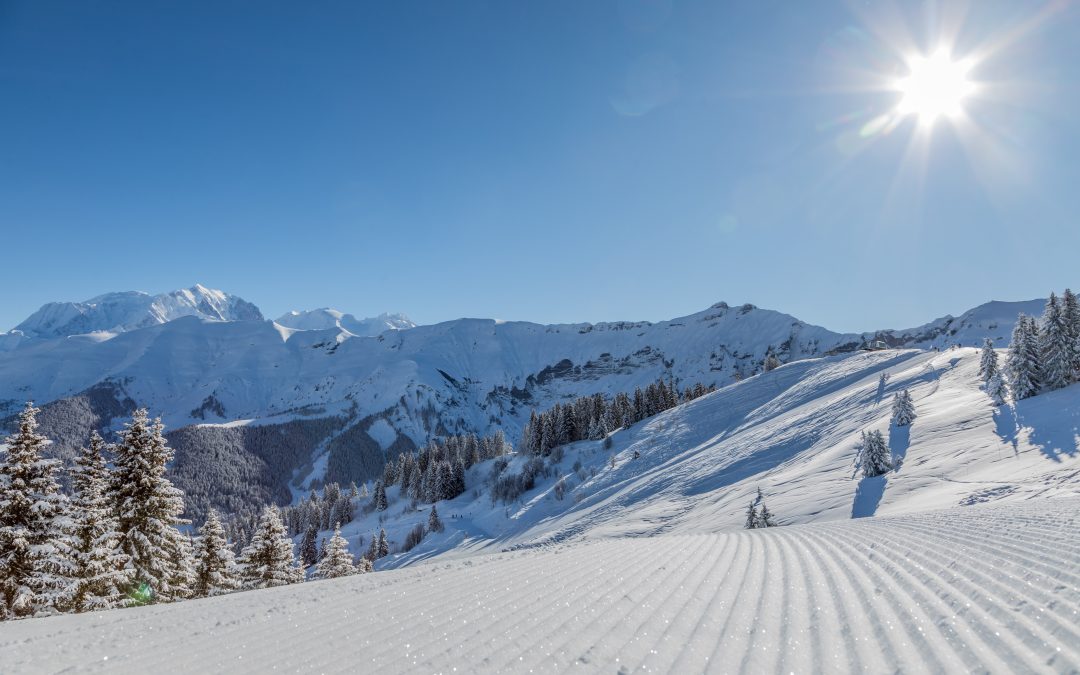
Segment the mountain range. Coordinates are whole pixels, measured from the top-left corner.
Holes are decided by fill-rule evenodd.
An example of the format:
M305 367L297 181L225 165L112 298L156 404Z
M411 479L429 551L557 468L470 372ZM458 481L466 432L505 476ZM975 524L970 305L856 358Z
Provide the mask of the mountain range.
M877 340L891 347L937 348L979 344L987 337L1004 347L1018 312L1041 313L1043 300L986 303L957 317L945 317L912 329L840 334L776 311L721 302L692 315L655 323L639 321L549 325L467 318L419 327L401 313L363 319L332 309L290 312L274 321L266 320L255 305L231 294L199 286L155 296L136 292L107 294L84 302L50 303L0 338L0 416L9 418L29 399L44 407L42 422L59 456L66 457L84 442L90 430L115 431L135 406L145 406L165 420L177 451L176 478L194 501L237 507L291 499L295 492L322 480L364 480L378 474L385 456L415 447L438 435L501 430L515 443L530 413L575 396L627 392L661 378L683 386L697 384L724 386L760 372L770 354L782 363L857 351ZM204 470L212 460L223 475L245 474L244 488L218 485Z

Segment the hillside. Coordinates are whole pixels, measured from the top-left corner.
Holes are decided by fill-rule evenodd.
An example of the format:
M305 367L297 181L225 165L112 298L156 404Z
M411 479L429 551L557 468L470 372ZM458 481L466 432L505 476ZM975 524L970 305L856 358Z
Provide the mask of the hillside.
M385 568L429 557L612 537L725 532L742 528L746 506L761 487L770 508L785 525L909 513L972 504L1080 495L1080 447L1080 384L996 409L978 383L978 349L966 348L941 352L891 351L803 360L743 381L612 434L610 450L597 440L569 445L561 461L516 503L493 504L486 487L491 462L472 469L468 493L438 506L448 530L408 554L379 561ZM882 478L857 477L852 461L861 430L883 430L897 459L897 468ZM402 541L409 528L426 517L426 508L410 513L395 487L390 492L389 520L382 523L394 541ZM905 388L912 392L918 417L910 427L889 428L892 395ZM346 526L344 532L355 543L380 527L373 513ZM516 458L504 473L519 471L525 458ZM554 487L562 479L566 497L557 500Z

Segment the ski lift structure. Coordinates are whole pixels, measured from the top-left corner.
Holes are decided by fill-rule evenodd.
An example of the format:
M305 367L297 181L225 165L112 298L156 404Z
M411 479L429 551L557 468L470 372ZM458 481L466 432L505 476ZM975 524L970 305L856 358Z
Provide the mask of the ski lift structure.
M882 340L872 340L866 342L862 348L865 351L880 351L889 349L888 344Z

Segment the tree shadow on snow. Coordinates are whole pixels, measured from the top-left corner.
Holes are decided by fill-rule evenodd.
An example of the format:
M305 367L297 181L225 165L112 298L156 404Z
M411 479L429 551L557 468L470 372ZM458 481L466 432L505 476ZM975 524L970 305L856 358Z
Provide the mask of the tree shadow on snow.
M1018 423L1016 413L1013 407L1008 405L1002 405L997 407L993 414L995 425L995 432L1000 438L1011 446L1015 454L1018 454Z
M894 466L894 470L899 472L903 465L910 443L910 426L901 426L891 425L889 432L889 445L893 459Z
M874 516L885 491L887 479L884 475L874 477L864 477L859 484L853 501L851 518L861 518Z
M1003 439L1015 445L1020 429L1026 429L1028 433L1027 440L1034 445L1049 459L1058 462L1063 460L1062 456L1075 457L1080 451L1080 437L1077 432L1080 427L1080 407L1076 403L1077 385L1065 389L1039 395L1035 397L1016 402L1012 412L1015 419L1012 431L1012 437L1002 435Z

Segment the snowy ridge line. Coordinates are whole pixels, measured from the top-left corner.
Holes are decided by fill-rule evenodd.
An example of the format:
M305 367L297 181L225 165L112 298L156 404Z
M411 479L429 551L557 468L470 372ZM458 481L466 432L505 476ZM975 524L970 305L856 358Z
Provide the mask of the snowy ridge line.
M0 672L147 672L159 667L171 671L181 659L188 672L263 672L272 668L316 672L537 672L637 670L659 672L867 672L906 671L1075 672L1080 665L1080 587L1075 562L1080 545L1080 498L1058 498L868 519L729 533L626 537L418 565L400 570L167 605L9 622L0 628Z

